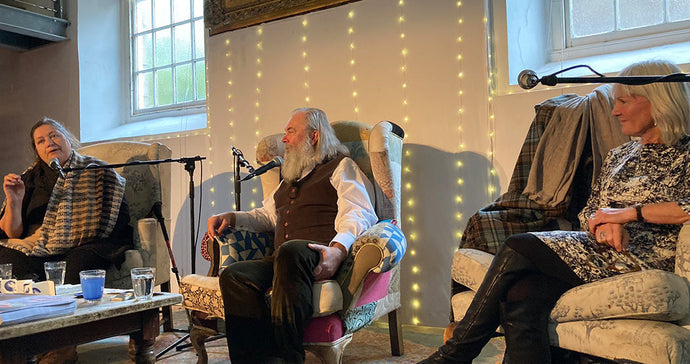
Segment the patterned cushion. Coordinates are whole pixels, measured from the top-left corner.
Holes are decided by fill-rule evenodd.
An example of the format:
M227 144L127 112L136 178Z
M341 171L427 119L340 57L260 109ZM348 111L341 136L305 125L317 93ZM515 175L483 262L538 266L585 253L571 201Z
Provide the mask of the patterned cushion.
M260 259L271 252L273 244L273 235L268 233L258 233L241 230L236 230L228 229L224 235L216 237L216 241L220 244L220 261L219 268L224 268L233 263L239 261Z
M224 307L222 297L219 286L219 281L218 277L213 277L197 274L191 274L184 277L181 281L179 287L180 294L183 294L183 306L189 309L197 311L205 312L213 317L224 318Z
M360 247L368 243L376 244L382 251L382 258L379 264L371 272L378 273L386 272L399 263L404 255L406 250L406 238L398 226L396 220L384 220L371 227L357 238L353 246L353 254L356 254Z

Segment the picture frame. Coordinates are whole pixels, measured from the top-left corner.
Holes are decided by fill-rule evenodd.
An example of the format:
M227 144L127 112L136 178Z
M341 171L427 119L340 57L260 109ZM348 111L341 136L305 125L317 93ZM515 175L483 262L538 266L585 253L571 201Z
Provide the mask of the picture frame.
M204 7L206 26L210 31L210 35L215 35L223 32L230 31L272 21L341 5L359 0L205 0Z

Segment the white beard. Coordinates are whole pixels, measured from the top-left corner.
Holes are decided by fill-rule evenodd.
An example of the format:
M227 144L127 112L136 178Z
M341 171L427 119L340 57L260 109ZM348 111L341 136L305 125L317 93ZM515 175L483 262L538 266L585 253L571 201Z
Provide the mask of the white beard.
M285 157L281 169L281 175L286 182L291 183L299 179L305 171L310 171L316 164L314 157L316 153L309 138L305 138L303 143L302 143L296 148L286 148Z

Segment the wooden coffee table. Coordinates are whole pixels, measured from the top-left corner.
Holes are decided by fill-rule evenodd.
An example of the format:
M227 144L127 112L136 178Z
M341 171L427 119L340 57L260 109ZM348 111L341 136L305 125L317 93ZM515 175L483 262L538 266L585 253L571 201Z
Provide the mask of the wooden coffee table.
M90 304L79 298L77 309L74 314L38 320L14 325L0 326L0 362L25 364L30 357L66 346L77 345L119 335L130 334L129 357L137 363L154 363L156 358L153 349L153 344L160 331L159 322L159 308L181 303L183 299L181 294L163 293L156 292L151 300L144 301L140 300L113 301L106 295L100 303Z

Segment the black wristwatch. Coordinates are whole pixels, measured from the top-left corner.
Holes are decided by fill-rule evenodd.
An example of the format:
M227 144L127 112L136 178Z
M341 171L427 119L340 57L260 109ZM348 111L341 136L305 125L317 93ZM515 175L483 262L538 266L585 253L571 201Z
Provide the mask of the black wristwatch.
M635 207L637 218L636 222L644 222L644 218L642 214L642 209L643 205L636 205Z

